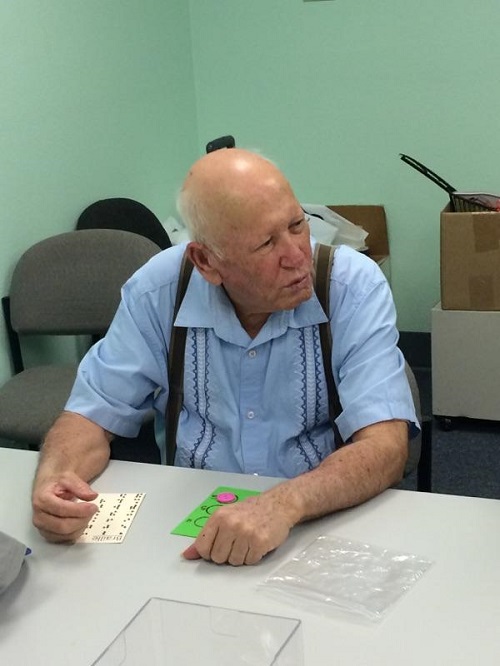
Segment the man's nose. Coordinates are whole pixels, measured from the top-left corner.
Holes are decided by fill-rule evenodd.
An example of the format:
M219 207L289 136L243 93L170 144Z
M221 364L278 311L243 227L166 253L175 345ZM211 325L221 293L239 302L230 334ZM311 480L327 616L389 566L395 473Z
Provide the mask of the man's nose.
M295 269L300 267L304 261L305 255L299 238L291 236L284 241L280 263L283 268Z

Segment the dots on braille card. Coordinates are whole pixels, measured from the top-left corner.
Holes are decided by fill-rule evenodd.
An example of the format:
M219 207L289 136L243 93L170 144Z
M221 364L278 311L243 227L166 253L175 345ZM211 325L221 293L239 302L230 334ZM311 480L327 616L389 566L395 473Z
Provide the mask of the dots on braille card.
M99 509L93 516L85 531L77 541L81 542L102 543L119 543L123 541L137 513L145 494L141 493L102 493L93 501L98 504Z

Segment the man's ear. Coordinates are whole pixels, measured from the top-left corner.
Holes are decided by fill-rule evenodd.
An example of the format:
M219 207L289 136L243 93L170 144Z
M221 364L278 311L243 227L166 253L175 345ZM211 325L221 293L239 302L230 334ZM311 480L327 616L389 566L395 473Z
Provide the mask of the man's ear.
M209 282L217 286L222 283L222 278L216 266L218 263L214 255L204 244L192 241L187 246L187 254L192 263L193 263L204 278Z

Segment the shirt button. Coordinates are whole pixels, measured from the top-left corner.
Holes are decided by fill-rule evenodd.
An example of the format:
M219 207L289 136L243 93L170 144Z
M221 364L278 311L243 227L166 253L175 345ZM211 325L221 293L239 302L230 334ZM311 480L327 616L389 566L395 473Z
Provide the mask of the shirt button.
M248 356L251 358L255 358L257 354L258 353L254 350L251 350L248 352Z
M249 419L253 419L255 415L254 411L250 410L247 413L247 418Z

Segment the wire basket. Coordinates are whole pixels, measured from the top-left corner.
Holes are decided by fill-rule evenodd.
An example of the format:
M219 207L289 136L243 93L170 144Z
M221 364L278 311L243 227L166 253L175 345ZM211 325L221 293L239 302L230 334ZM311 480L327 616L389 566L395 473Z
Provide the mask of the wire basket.
M482 193L467 193L459 192L451 185L430 169L410 156L404 154L400 154L400 159L421 173L448 193L450 201L451 208L453 212L485 212L500 211L500 197L494 195Z

